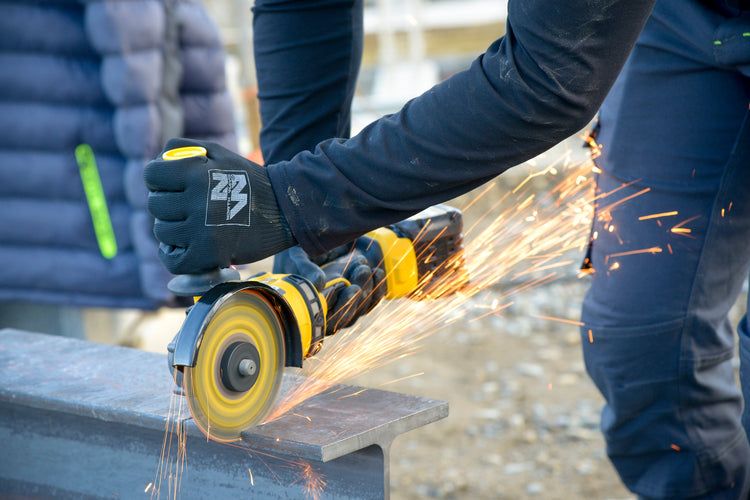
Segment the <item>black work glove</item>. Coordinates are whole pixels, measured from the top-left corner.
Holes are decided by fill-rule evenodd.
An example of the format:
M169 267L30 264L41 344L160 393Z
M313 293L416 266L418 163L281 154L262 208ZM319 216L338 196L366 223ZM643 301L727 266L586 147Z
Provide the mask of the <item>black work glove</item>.
M149 191L148 210L155 217L154 234L160 242L159 256L167 269L174 274L195 274L259 260L278 253L296 243L277 203L265 168L215 143L183 139L170 139L165 147L165 151L185 146L199 146L206 149L208 154L167 161L161 156L145 165L144 180Z
M312 282L325 298L328 309L326 320L326 335L330 335L343 328L349 327L378 304L386 294L385 272L382 266L382 255L378 245L370 237L364 236L349 244L338 247L313 259L299 246L288 249L275 257L273 271L277 273L294 274L302 276Z

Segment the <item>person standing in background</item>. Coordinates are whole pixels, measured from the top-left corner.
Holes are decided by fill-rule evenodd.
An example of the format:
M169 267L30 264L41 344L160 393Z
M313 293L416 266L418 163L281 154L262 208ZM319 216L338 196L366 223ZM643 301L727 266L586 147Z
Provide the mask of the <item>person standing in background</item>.
M141 181L143 166L159 152L166 138L179 135L215 141L231 148L236 146L233 106L224 81L224 54L218 31L198 0L150 0L135 2L120 0L33 2L18 0L0 3L0 201L3 207L0 223L0 326L78 337L84 337L83 311L89 308L149 310L179 303L165 288L171 276L158 261L152 219L146 210L147 191Z

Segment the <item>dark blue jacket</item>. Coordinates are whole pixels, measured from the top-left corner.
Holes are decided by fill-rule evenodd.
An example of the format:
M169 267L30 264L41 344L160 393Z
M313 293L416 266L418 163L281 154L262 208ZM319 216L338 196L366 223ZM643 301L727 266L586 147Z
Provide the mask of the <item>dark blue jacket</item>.
M537 155L583 128L594 115L610 89L652 10L655 0L509 0L506 35L490 46L466 71L460 72L406 104L399 112L374 122L351 140L332 140L321 143L314 152L302 152L289 161L269 165L268 171L276 196L298 242L313 255L348 241L368 230L401 220L426 207L456 197L484 183L508 169Z
M0 301L29 301L84 306L152 308L172 302L165 285L170 277L158 260L151 218L146 211L147 192L142 181L142 166L159 153L166 139L178 135L215 141L235 148L232 104L224 81L224 56L217 30L197 0L71 0L37 1L19 0L0 2L0 212ZM80 144L88 144L94 152L118 248L114 258L105 258L100 252L73 150Z

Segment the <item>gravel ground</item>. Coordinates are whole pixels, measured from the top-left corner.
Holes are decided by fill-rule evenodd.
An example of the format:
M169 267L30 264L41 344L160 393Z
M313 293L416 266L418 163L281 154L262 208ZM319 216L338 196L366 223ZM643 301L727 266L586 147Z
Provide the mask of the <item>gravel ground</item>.
M531 317L541 315L563 318L577 318L579 303L585 288L584 282L567 280L526 292L501 317L491 316L439 331L425 341L421 352L355 380L356 384L372 387L413 374L425 374L388 385L386 389L449 401L450 417L398 438L392 448L391 480L393 499L447 498L498 499L502 498L589 499L633 498L621 484L604 453L604 445L598 429L602 399L585 373L580 350L580 338L577 326ZM465 313L467 320L484 313L469 304Z

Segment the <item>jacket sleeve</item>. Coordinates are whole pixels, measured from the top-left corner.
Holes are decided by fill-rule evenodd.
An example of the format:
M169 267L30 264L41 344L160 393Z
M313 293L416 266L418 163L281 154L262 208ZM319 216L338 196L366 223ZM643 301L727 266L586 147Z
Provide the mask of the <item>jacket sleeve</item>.
M313 152L302 152L289 161L270 165L267 169L280 205L298 242L313 255L352 239L368 230L401 220L426 207L462 195L506 170L539 154L581 129L594 115L621 70L656 0L509 0L506 35L491 45L467 70L457 74L406 104L398 113L378 119L350 140L334 139L319 144Z

